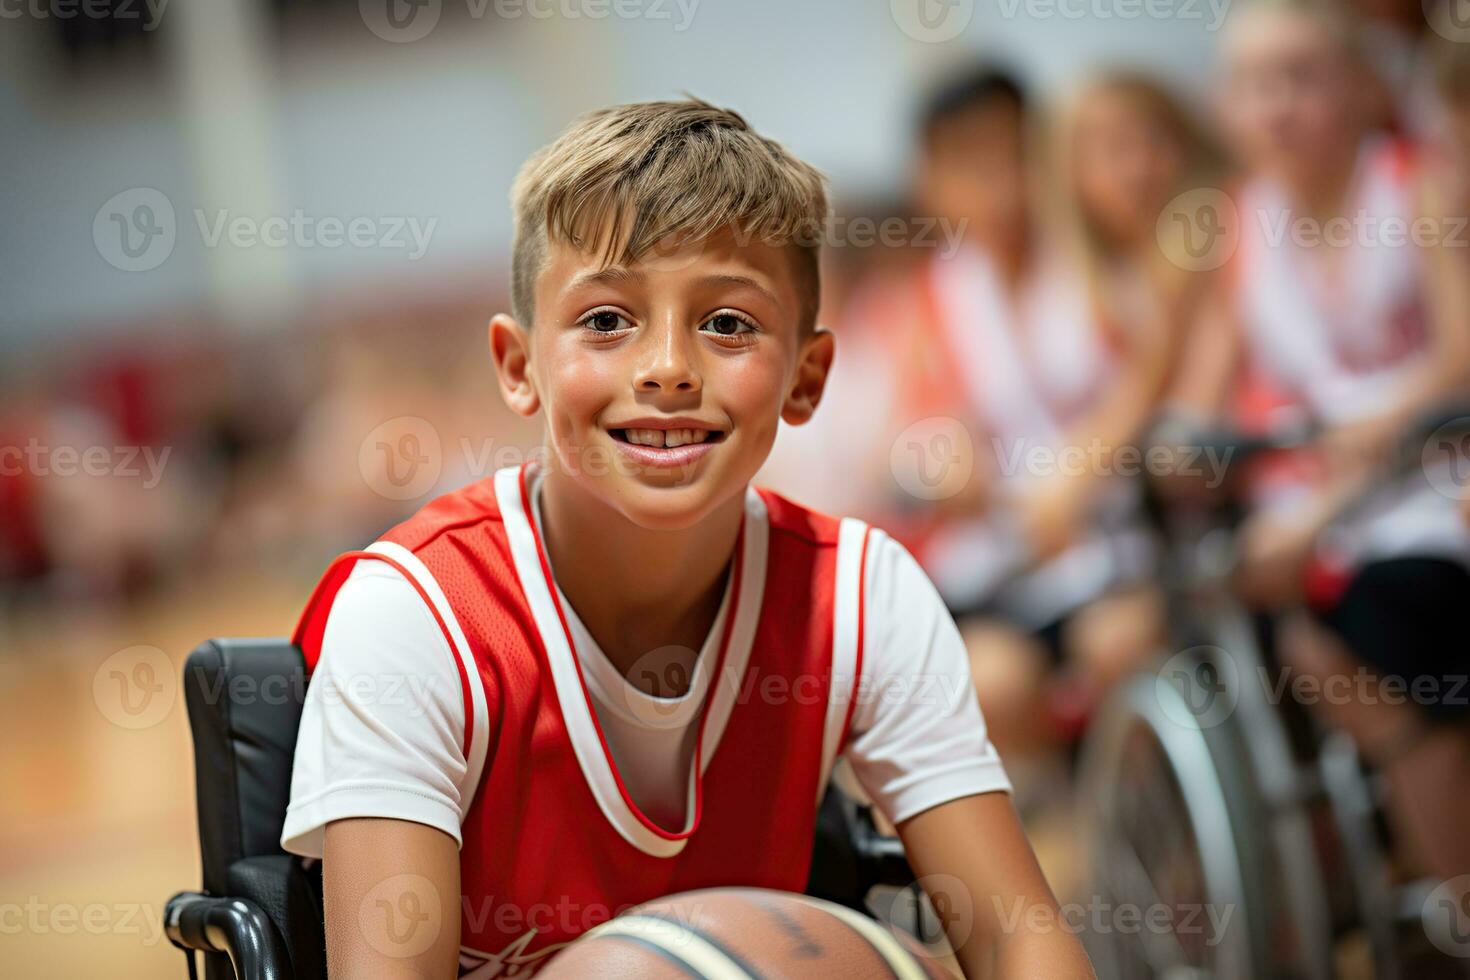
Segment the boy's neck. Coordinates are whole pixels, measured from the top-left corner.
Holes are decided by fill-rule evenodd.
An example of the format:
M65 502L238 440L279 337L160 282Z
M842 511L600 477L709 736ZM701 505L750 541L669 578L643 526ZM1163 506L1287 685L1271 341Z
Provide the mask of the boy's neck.
M608 659L627 677L640 658L656 650L674 646L686 648L690 669L719 611L744 511L744 492L734 495L703 520L688 529L665 531L640 527L590 493L556 466L549 466L540 491L543 537L556 582ZM642 687L639 677L628 678ZM670 660L661 654L660 665Z

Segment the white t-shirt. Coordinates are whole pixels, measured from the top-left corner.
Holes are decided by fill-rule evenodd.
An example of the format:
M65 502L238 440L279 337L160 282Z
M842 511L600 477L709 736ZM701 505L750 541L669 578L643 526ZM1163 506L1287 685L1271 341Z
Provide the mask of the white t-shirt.
M323 829L332 820L361 817L405 819L435 827L463 843L460 827L468 804L458 789L468 767L462 747L465 711L455 657L421 596L397 570L381 561L359 561L333 601L299 727L291 794L281 842L286 851L320 858ZM847 754L857 779L894 824L946 801L1011 788L991 743L972 687L966 650L943 602L915 561L896 541L874 529L866 556L864 684L870 694L856 699ZM677 826L687 803L687 781L702 702L710 687L712 651L729 603L728 595L692 671L689 693L679 698L656 698L631 685L603 653L562 595L578 658L614 761L633 799L649 813Z

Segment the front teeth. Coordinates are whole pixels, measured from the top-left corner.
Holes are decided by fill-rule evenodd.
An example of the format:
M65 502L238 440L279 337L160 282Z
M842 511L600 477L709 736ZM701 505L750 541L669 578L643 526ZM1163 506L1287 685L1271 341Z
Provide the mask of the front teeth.
M687 444L704 442L709 436L708 430L690 429L667 430L647 429L630 429L623 430L627 441L633 444L659 448L673 448Z

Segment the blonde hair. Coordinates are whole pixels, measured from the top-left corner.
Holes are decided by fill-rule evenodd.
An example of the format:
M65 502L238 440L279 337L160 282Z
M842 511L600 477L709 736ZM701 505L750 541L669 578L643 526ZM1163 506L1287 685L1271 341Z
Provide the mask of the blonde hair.
M1089 219L1078 188L1074 148L1079 119L1085 107L1096 98L1119 95L1150 118L1158 122L1180 149L1182 167L1174 192L1178 194L1202 185L1215 174L1218 155L1186 106L1161 83L1142 73L1116 71L1098 76L1081 88L1058 116L1053 136L1052 163L1053 183L1061 192L1053 197L1056 205L1052 217L1084 273L1095 299L1102 300L1102 272L1107 263L1107 244Z
M1367 66L1367 56L1360 18L1340 0L1249 0L1227 24L1226 49L1231 49L1235 37L1241 33L1240 25L1248 21L1253 15L1278 13L1309 19L1321 28L1356 67Z
M512 308L516 318L529 327L534 314L534 291L551 239L598 252L603 265L631 263L668 240L694 244L727 229L767 244L789 245L796 249L803 326L814 324L819 295L818 255L828 213L823 174L777 143L754 132L738 113L693 98L619 105L586 114L524 163L510 194L515 218L512 258Z

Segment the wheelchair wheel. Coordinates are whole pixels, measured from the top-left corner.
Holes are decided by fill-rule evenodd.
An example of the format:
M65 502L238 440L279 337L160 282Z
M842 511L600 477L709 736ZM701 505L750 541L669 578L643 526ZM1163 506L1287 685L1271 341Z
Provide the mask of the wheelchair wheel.
M1379 827L1380 802L1371 776L1365 772L1353 741L1346 733L1334 732L1324 739L1319 760L1322 783L1342 846L1357 921L1365 931L1376 980L1396 980L1403 975L1398 938L1400 914L1398 894L1392 885L1387 854Z
M1266 843L1248 763L1228 731L1200 726L1189 700L1176 684L1147 674L1123 684L1090 731L1083 755L1085 820L1096 908L1083 937L1101 977L1124 979L1268 977L1265 884L1262 872ZM1142 927L1124 923L1125 910L1130 918L1142 914Z
M1324 867L1324 857L1336 853L1339 840L1329 828L1312 756L1318 734L1309 721L1291 715L1294 703L1273 703L1265 679L1270 673L1256 623L1231 602L1199 610L1199 622L1221 656L1229 654L1235 667L1239 690L1229 728L1250 766L1250 773L1270 849L1267 859L1268 945L1272 975L1307 980L1329 980L1334 974L1335 909L1333 901L1334 883Z

